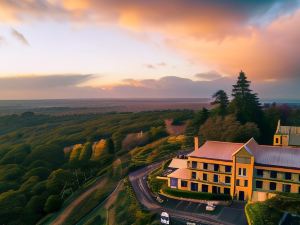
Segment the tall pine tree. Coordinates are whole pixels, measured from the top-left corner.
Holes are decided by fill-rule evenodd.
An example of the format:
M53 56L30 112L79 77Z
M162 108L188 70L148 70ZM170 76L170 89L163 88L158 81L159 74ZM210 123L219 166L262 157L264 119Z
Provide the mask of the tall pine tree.
M254 92L250 89L250 84L251 82L247 79L246 74L242 71L241 71L238 77L237 81L235 85L233 85L232 93L233 99L231 103L231 109L236 116L236 117L241 123L252 122L256 122L260 128L263 114L259 100L256 93L252 93Z

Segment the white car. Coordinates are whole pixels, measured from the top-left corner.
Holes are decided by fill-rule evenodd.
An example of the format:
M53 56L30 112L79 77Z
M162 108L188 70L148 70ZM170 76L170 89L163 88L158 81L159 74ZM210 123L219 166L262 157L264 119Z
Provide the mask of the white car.
M214 211L216 207L216 206L211 203L208 203L206 207L206 210L209 211Z
M160 220L162 224L170 224L170 220L169 215L167 212L162 212L161 215L161 219Z

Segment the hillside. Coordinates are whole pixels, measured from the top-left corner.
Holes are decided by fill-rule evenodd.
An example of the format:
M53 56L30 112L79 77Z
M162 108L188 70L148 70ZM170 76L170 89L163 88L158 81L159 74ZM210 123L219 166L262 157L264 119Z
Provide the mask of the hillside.
M118 113L57 116L39 115L28 113L0 117L0 190L1 224L34 224L45 216L45 221L51 221L57 217L57 212L61 207L65 208L81 193L99 180L105 182L106 189L95 193L94 197L88 198L86 210L90 209L113 190L118 182L131 170L172 154L183 146L183 139L168 138L164 120L169 119L175 119L185 121L193 117L193 111L178 111L145 112L137 113ZM79 209L76 218L80 219L85 213ZM116 167L115 161L119 163ZM138 137L142 133L142 138Z

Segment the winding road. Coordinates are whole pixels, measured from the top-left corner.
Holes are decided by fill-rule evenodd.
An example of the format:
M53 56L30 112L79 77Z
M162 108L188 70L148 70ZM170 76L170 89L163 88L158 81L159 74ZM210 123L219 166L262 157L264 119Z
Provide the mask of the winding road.
M132 185L137 197L138 201L146 208L151 211L159 213L163 211L169 212L170 218L175 218L181 221L186 222L192 222L203 225L231 225L235 224L242 225L247 224L244 218L243 211L242 213L243 208L237 207L238 208L224 207L223 209L229 217L230 222L226 221L222 217L213 215L202 214L193 212L184 211L175 207L169 207L163 206L155 200L147 184L147 175L152 171L159 167L162 163L156 163L151 165L144 168L138 170L129 174L129 179ZM172 200L175 205L179 205L184 201L176 200ZM230 219L235 216L239 218L233 218L236 220L230 220ZM229 214L232 212L232 215Z

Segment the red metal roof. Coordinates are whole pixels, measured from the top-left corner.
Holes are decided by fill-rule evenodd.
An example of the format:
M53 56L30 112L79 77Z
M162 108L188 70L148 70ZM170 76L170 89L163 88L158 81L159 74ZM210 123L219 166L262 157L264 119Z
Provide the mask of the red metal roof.
M214 141L208 141L203 145L198 149L199 150L194 151L187 156L193 157L204 158L212 159L221 160L231 161L232 159L232 155L244 145L243 143L222 142Z
M186 168L180 168L182 169L178 169L176 170L172 173L167 176L168 177L183 179L190 179L191 177L190 170Z

